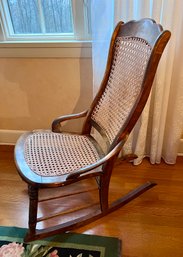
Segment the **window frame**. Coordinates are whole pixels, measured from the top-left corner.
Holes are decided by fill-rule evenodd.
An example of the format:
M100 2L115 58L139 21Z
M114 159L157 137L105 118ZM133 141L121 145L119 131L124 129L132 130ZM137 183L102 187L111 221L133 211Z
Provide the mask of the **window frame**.
M71 33L59 34L55 34L41 35L37 34L33 35L27 34L24 36L20 34L16 34L12 33L13 29L11 22L9 22L10 16L7 0L2 0L0 3L0 10L1 8L0 17L0 57L72 57L91 58L91 49L90 30L89 26L90 24L87 13L88 5L89 0L72 0L73 22L73 27L74 31L73 36Z

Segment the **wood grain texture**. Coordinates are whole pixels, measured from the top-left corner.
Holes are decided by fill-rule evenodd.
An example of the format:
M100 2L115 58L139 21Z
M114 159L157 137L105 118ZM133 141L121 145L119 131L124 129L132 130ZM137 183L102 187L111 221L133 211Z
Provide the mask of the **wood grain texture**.
M183 239L183 158L179 157L176 165L168 165L162 162L160 165L151 165L146 158L140 166L134 166L129 163L118 161L114 169L110 187L111 193L110 202L120 196L122 192L126 193L133 188L148 180L156 181L158 185L126 205L101 219L81 228L74 230L75 232L89 234L93 234L105 236L113 236L118 237L122 240L123 246L122 257L182 257ZM13 147L4 147L0 146L0 226L11 226L28 227L28 197L27 186L20 178L15 168L13 154ZM52 201L40 208L39 215L48 215L52 207L65 211L65 216L57 217L55 221L50 220L39 224L40 228L46 225L52 225L60 220L67 220L73 217L73 213L69 213L68 208L72 205L73 210L78 209L78 215L81 210L83 214L83 209L77 208L80 204L87 207L86 213L90 213L90 207L98 204L97 200L98 193L96 189L96 183L93 181L83 181L78 184L66 187L61 190L56 188L52 195L67 195L66 200L62 197L58 205L58 201ZM41 192L40 198L49 197L50 189ZM79 193L77 199L71 195L74 191Z

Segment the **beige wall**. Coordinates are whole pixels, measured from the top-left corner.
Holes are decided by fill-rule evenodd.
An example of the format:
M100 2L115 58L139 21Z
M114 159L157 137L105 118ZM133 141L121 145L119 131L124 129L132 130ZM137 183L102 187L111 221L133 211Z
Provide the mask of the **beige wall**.
M80 59L76 58L60 58L56 59L48 58L0 58L0 129L7 130L29 130L43 128L49 128L52 120L56 117L65 114L73 113L85 110L89 105L92 98L92 73L91 58L85 58Z

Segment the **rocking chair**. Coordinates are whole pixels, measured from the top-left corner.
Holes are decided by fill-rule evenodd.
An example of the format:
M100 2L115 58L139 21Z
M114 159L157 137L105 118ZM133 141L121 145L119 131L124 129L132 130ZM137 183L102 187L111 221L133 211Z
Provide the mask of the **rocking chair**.
M102 217L112 212L118 208L124 205L144 192L157 184L153 182L148 182L138 187L131 191L126 195L110 204L108 198L110 180L114 164L129 135L136 123L147 101L151 88L158 64L164 49L170 37L170 32L165 30L153 20L149 19L144 19L137 21L132 21L125 23L119 22L114 31L111 40L106 70L99 91L89 109L89 110L76 114L60 117L54 120L52 124L52 130L46 130L34 131L23 134L17 142L15 149L15 160L18 172L23 180L28 184L29 204L29 229L24 241L29 241L42 238L79 227ZM37 216L39 199L38 193L41 189L48 188L52 190L58 187L64 187L68 185L91 178L95 178L96 180L99 192L99 208L84 216L57 225L39 229L35 228L40 220ZM61 123L66 120L77 119L85 116L81 134L69 133L62 132ZM105 150L100 146L101 140L97 141L93 135L93 129L98 132L106 145Z

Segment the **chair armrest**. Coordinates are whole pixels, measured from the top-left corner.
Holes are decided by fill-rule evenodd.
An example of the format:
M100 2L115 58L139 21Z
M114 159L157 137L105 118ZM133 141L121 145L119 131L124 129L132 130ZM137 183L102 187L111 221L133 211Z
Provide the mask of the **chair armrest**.
M52 131L55 132L61 132L61 122L63 122L67 120L78 119L86 116L88 112L88 110L86 110L80 113L61 116L55 119L52 123Z
M76 172L72 173L67 176L66 180L72 179L76 179L77 178L81 175L90 171L97 168L117 155L118 155L122 148L122 147L126 141L126 137L125 139L121 141L106 155L102 158L96 162L92 164L86 166L77 170ZM97 172L98 174L98 171Z

